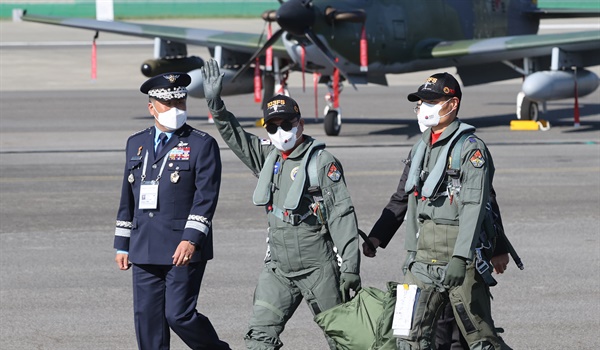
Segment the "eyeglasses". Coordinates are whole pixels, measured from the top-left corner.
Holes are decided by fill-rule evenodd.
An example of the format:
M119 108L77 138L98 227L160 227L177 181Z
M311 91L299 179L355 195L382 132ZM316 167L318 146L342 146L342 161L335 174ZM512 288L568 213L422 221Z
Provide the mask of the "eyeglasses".
M295 123L296 123L296 120L292 121L286 120L285 120L278 125L273 123L266 124L265 127L268 133L271 134L275 134L280 126L284 131L289 131L293 128Z

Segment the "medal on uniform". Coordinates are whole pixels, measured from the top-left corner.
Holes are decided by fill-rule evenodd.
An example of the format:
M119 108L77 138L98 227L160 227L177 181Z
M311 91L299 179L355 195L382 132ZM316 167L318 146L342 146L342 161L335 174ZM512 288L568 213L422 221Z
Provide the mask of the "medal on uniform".
M178 182L180 177L178 171L173 172L170 176L170 180L172 183L176 183Z
M128 177L128 182L131 184L133 184L135 180L134 177L134 176L131 172Z

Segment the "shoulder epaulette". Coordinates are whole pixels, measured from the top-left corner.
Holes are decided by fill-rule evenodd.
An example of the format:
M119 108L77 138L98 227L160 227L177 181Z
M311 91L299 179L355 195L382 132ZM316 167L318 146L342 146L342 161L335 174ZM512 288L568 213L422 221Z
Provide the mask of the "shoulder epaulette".
M134 136L138 135L150 130L153 127L148 127L148 128L140 130L136 132L135 132L128 137L130 138Z
M195 134L201 137L206 137L207 134L204 132L193 128L192 130L192 134Z

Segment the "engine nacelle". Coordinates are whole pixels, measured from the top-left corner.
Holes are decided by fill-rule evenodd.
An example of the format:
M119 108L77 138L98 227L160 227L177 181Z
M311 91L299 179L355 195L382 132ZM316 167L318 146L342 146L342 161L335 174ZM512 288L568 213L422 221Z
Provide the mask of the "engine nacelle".
M142 74L143 74L147 77L153 77L160 74L171 72L188 72L200 68L204 65L204 61L200 57L194 56L179 58L171 58L151 59L144 61L141 67Z
M573 71L540 71L527 76L522 85L522 90L528 98L538 101L545 101L572 98L575 98L575 79ZM594 73L585 69L577 70L577 89L579 97L588 95L596 90L600 83L598 76Z
M235 95L251 93L254 91L253 70L248 70L236 78L235 82L231 82L232 77L238 72L236 70L220 68L220 72L225 74L223 78L223 88L221 92L221 96ZM195 69L187 73L191 76L191 82L187 88L189 97L204 98L203 78L200 69Z

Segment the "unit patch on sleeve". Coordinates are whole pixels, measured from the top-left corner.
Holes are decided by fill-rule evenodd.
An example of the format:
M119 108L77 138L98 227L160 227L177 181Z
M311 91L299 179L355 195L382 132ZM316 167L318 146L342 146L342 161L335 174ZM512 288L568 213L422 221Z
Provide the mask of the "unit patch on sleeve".
M327 175L331 180L335 182L339 181L341 177L341 173L335 163L332 163L329 168Z
M485 163L485 161L482 154L480 150L476 150L474 154L471 156L470 161L475 168L481 168Z

